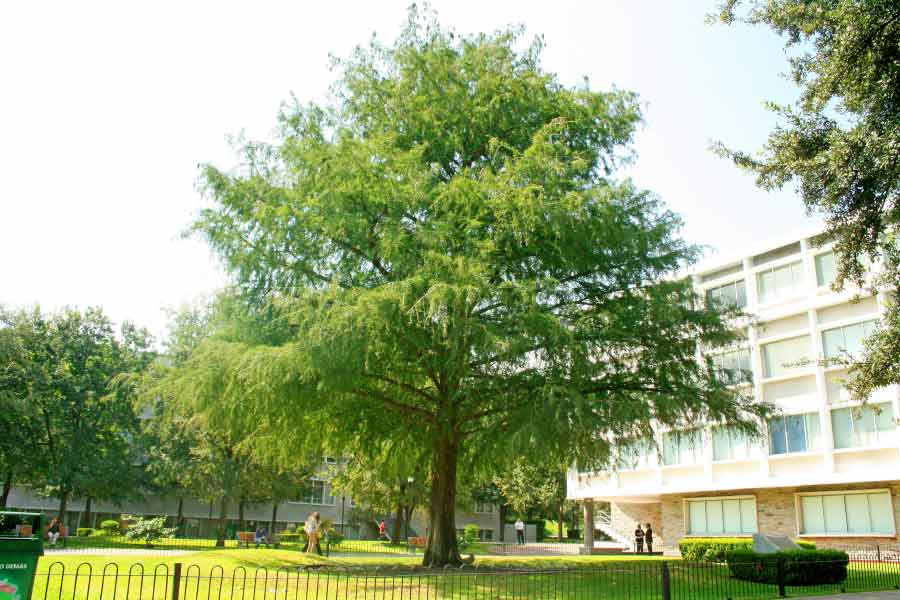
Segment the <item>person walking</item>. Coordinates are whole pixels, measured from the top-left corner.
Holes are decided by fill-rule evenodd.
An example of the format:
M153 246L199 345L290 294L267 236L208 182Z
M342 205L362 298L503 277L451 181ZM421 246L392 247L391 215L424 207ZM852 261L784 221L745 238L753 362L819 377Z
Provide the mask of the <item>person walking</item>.
M644 533L641 527L641 523L637 523L636 528L634 534L636 553L643 553Z
M648 553L653 553L653 533L652 528L650 523L646 523L646 526L644 530L644 540L646 548Z
M317 511L310 514L305 523L304 530L307 535L308 541L305 552L311 552L315 551L318 555L322 555L319 540L321 526L320 517L320 513Z
M386 527L384 520L383 519L379 522L378 527L379 539L382 540L387 540Z
M525 525L521 518L518 518L514 525L518 545L525 545Z
M61 527L61 523L58 517L54 517L51 521L49 526L47 534L49 545L54 547L60 535Z

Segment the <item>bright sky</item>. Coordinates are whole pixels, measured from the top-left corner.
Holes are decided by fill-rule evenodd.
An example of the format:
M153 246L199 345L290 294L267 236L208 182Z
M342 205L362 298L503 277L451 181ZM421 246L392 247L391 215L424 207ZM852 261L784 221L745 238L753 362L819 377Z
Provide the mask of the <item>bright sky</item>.
M177 305L219 288L226 279L202 242L179 237L203 202L195 188L200 162L229 167L236 163L224 137L244 130L252 138L268 138L280 103L292 92L302 100L321 98L335 75L328 70L328 53L343 56L374 33L391 41L404 21L408 0L302 2L194 0L142 2L32 1L0 3L0 253L0 303L15 306L38 303L45 307L102 305L117 322L128 318L160 334L165 326L164 307ZM461 32L492 30L509 23L524 23L531 34L543 34L547 43L545 66L571 85L587 75L595 88L619 87L638 91L646 105L646 125L637 139L638 162L629 172L639 185L657 193L686 220L685 237L729 255L768 238L786 235L809 222L794 193L767 194L754 188L753 179L707 151L711 139L750 151L760 147L775 120L762 107L763 99L788 100L796 93L779 74L787 70L782 41L767 30L704 25L704 16L717 1L664 2L656 0L508 1L434 0L441 21Z

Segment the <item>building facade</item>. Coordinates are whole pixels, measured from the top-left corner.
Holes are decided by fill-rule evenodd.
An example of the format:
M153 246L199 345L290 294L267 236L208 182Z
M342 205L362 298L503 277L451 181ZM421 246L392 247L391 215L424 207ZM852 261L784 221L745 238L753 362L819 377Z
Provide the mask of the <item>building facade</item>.
M814 540L821 546L869 543L896 544L900 504L900 439L896 430L900 410L900 389L894 386L876 391L864 408L850 402L843 384L848 370L828 360L859 354L864 338L878 325L893 291L849 286L839 293L830 289L837 271L832 243L815 245L813 230L797 238L760 248L758 252L697 270L693 275L695 286L711 301L738 306L747 314L733 324L745 335L742 343L728 348L704 350L718 368L755 397L776 404L781 414L761 425L762 439L743 436L725 427L702 426L686 431L657 431L654 444L622 444L617 450L618 465L603 473L568 473L568 496L583 501L589 522L626 546L637 522L654 524L656 549L675 555L680 538L746 535L758 532ZM597 501L610 503L608 513L592 509Z

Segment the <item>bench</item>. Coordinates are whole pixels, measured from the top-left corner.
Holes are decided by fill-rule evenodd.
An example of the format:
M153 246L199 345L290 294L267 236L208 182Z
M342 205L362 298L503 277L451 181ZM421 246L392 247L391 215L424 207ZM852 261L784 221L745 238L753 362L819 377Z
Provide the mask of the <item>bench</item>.
M238 533L238 547L244 546L248 549L250 544L255 544L255 532L242 531Z
M425 548L427 541L427 537L408 537L408 543L412 546L419 548Z

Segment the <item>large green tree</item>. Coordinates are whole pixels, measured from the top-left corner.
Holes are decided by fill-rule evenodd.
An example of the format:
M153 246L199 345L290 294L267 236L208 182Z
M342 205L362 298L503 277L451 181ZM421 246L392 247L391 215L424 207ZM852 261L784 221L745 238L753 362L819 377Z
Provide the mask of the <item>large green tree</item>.
M773 131L759 156L717 146L718 151L757 175L757 185L766 190L793 184L810 212L821 214L827 219L823 239L835 238L839 269L836 285L839 289L849 281L863 286L869 262L881 260L884 270L876 285L895 286L900 279L900 245L897 238L900 221L900 4L895 0L773 0L745 2L730 0L722 4L716 17L727 24L736 21L768 26L783 36L792 54L789 71L801 94L793 105L769 105L780 117L780 123ZM874 388L900 382L900 305L891 302L885 324L868 342L866 356L853 367L849 386L855 398L866 399Z
M107 316L99 309L90 308L84 311L68 309L56 314L44 315L37 310L6 313L0 316L17 340L17 351L6 356L2 369L5 375L0 382L0 394L16 397L28 407L28 417L38 424L27 447L42 467L30 473L22 482L60 499L59 516L64 519L71 496L114 500L123 498L133 492L137 478L135 440L139 423L134 408L136 386L144 370L154 357L149 334L125 322L117 334Z
M524 46L519 29L462 37L413 11L408 25L393 45L376 41L341 62L331 105L291 105L283 111L278 143L243 145L243 167L231 173L209 166L202 171L203 186L211 202L192 225L221 258L245 296L259 306L274 305L290 317L292 338L280 344L232 344L207 351L224 360L220 371L198 369L198 387L224 391L200 408L236 419L263 420L299 444L346 441L361 449L380 449L385 439L428 449L429 523L425 565L458 564L455 518L458 474L517 452L556 455L583 466L604 464L613 438L640 434L648 421L669 425L722 418L753 427L747 412L763 411L727 390L696 357L699 345L725 343L733 334L718 314L700 303L689 282L673 275L695 258L696 250L679 239L680 221L653 195L615 177L641 116L635 95L625 91L596 92L586 83L570 89L541 67L542 40Z

